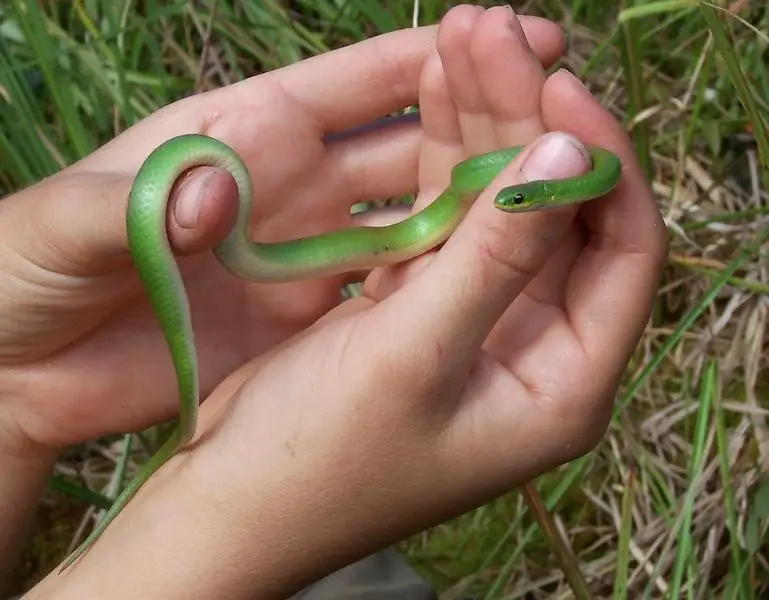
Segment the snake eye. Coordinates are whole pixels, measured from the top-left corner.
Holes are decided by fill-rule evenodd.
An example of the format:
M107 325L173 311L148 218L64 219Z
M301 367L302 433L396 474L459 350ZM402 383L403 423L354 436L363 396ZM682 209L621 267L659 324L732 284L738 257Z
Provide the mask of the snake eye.
M524 194L520 192L517 192L513 197L513 202L515 205L519 205L523 203L524 201Z

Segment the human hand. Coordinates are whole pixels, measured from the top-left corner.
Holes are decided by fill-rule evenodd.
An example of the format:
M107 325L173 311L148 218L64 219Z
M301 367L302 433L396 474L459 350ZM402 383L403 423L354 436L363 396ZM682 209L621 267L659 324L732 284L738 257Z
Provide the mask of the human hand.
M324 144L324 136L360 125L416 102L419 71L435 40L435 27L393 33L167 106L69 169L0 202L0 416L0 437L54 449L109 433L137 430L175 415L178 400L172 364L165 342L132 268L126 242L124 219L128 190L139 165L153 148L172 136L192 132L205 133L232 145L245 161L254 180L254 237L266 241L299 237L349 225L351 204L406 193L416 188L417 156L422 131L416 122ZM205 250L224 238L236 211L234 183L227 173L201 167L177 186L168 225L171 242L179 255L190 300L200 360L202 397L236 367L307 326L338 302L340 278L279 285L255 285L235 279ZM543 62L554 62L564 47L559 27L540 19L525 19L524 25Z
M150 481L83 560L66 574L68 584L122 585L126 564L165 564L162 573L142 573L143 585L166 598L185 597L192 588L200 596L284 598L299 587L359 557L487 501L592 448L605 431L619 379L647 321L666 251L666 231L622 127L565 71L546 77L527 45L517 19L500 8L483 11L463 6L448 12L438 35L439 54L429 59L422 73L420 95L424 134L420 160L421 205L429 201L447 182L451 166L467 155L537 140L547 156L521 155L482 195L445 246L401 267L378 270L367 279L363 297L344 303L303 332L244 366L217 389L202 407L197 438ZM623 179L613 193L583 206L509 216L493 208L495 191L528 177L569 177L588 167L574 140L541 135L547 131L567 131L581 140L613 150L623 162Z

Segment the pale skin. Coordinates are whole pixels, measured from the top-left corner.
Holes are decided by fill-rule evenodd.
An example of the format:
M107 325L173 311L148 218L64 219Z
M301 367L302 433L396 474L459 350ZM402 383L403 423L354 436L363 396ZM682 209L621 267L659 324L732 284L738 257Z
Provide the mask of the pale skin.
M543 71L564 50L560 29L543 21L517 17L503 8L483 10L463 5L449 12L440 27L398 32L168 107L69 169L0 203L0 479L0 530L22 523L62 447L107 433L133 431L174 416L177 399L167 350L131 269L123 222L126 194L134 172L148 152L165 138L192 130L221 138L243 155L255 180L255 235L264 240L295 237L345 225L351 203L420 190L419 204L428 203L447 182L451 165L467 156L508 145L529 144L550 130L613 150L623 161L623 181L611 195L582 207L525 215L502 215L491 206L495 190L529 176L525 153L485 192L447 245L400 268L375 271L366 279L364 296L336 307L339 280L279 285L252 285L230 277L206 250L222 236L234 214L234 189L228 176L203 169L189 178L178 200L190 199L194 183L209 178L195 227L181 214L169 218L170 237L184 265L201 362L204 401L196 441L147 484L88 554L62 575L51 574L29 597L179 597L281 598L352 560L488 500L594 447L605 431L619 379L647 321L666 250L666 232L623 129L569 73ZM419 100L423 121L323 145L323 135L365 123ZM586 168L578 156L557 162L553 176L569 176Z

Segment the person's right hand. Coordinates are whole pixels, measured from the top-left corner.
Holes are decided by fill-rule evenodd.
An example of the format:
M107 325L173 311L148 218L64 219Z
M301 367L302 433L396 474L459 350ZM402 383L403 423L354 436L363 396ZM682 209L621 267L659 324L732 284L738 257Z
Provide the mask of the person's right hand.
M0 448L38 446L51 450L110 433L134 431L175 415L178 401L175 378L167 347L133 270L127 247L124 222L127 194L137 169L152 149L170 137L189 132L204 133L230 144L244 159L253 177L255 238L265 242L299 237L349 225L351 204L415 191L422 128L416 122L324 144L326 135L354 128L415 103L421 66L435 45L435 26L389 34L165 107L77 164L0 203ZM309 325L338 302L340 278L281 285L255 285L233 278L206 250L224 237L235 213L234 184L228 175L201 167L177 188L168 225L172 244L178 254L196 254L180 260L189 296L201 367L201 398L238 366ZM554 62L565 48L561 29L543 19L522 18L530 44L545 65Z

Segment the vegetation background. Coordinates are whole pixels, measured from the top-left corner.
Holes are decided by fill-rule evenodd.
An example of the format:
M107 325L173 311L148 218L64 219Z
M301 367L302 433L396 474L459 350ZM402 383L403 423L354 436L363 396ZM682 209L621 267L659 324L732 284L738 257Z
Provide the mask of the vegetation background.
M769 264L766 254L769 231L769 4L762 0L682 0L602 2L533 0L512 3L518 12L543 16L560 23L570 38L569 49L561 65L573 70L630 131L671 234L669 263L652 318L617 397L615 416L604 441L594 452L538 479L526 492L515 491L460 518L406 540L400 548L446 599L583 598L769 598L769 455L766 334L769 323ZM6 194L39 180L83 156L157 108L189 94L227 84L385 31L437 22L451 3L438 0L5 0L0 7L0 194ZM115 490L108 488L149 455L140 443L128 454L122 440L106 439L75 449L61 460L10 592L19 593L60 561ZM151 447L152 435L139 438Z

